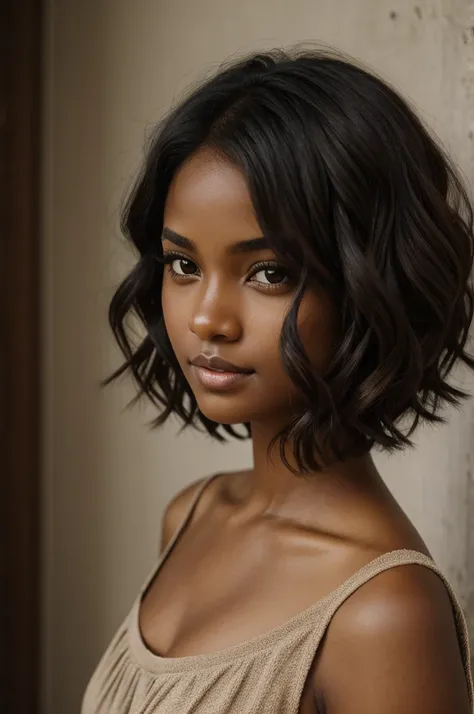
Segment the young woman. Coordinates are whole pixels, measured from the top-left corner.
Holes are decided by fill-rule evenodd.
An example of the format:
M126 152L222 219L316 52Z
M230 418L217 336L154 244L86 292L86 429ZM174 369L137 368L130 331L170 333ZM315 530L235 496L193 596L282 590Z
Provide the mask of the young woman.
M392 451L413 445L409 437L420 420L443 422L438 408L470 396L447 383L448 373L459 359L473 369L474 361L465 348L474 307L470 273L473 260L472 207L455 168L403 99L376 76L335 52L297 49L258 53L224 66L192 92L161 122L147 151L145 165L125 210L123 228L138 252L138 261L111 301L110 322L126 361L110 379L129 371L159 409L158 426L174 412L185 426L199 427L220 441L227 435L252 439L254 468L195 480L175 497L164 512L161 556L95 671L83 701L82 714L469 714L473 707L467 626L454 592L412 523L387 489L370 455L372 446ZM132 341L128 317L137 316L144 327L141 342ZM409 417L408 434L400 428L401 417Z

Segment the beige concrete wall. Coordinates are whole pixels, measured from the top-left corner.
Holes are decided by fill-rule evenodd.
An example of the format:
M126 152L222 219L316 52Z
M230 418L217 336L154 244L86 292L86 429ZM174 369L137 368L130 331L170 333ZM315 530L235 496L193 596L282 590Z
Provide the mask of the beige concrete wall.
M176 424L154 433L145 426L153 411L146 407L125 411L134 388L127 382L101 393L98 383L119 361L106 324L107 300L132 259L117 231L118 206L138 164L145 133L189 82L233 53L314 39L333 44L372 64L415 102L423 116L451 147L471 179L474 173L474 2L470 0L338 0L200 0L93 0L49 0L46 8L44 166L44 422L44 640L43 657L44 713L77 712L83 689L100 654L129 607L158 552L160 516L165 503L184 483L221 468L244 467L250 463L250 446L237 443L221 446L191 432L175 439ZM419 433L417 452L391 458L377 457L382 472L453 582L474 627L474 558L473 403L451 416L450 426ZM473 389L472 378L463 382Z

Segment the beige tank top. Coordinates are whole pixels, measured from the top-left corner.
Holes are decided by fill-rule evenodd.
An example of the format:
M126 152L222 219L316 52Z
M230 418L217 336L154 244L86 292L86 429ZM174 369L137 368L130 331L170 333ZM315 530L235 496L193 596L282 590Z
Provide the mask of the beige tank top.
M87 687L82 704L81 714L253 714L297 714L306 678L325 631L339 606L362 585L378 574L390 568L408 564L420 564L433 570L441 577L450 595L472 708L474 700L473 678L470 669L470 652L467 627L463 613L451 585L432 559L417 551L399 550L388 552L368 563L336 589L307 609L262 635L216 652L180 657L158 657L146 647L140 633L138 621L139 606L145 592L190 519L202 491L217 473L202 482L182 523L163 552L156 566L142 587L130 611L100 661Z

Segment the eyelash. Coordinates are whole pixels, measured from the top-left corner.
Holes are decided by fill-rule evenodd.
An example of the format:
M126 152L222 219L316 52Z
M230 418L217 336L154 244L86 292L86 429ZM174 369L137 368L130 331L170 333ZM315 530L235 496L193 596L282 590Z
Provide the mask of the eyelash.
M279 283L271 284L267 284L256 281L264 290L270 291L281 288L282 285L288 285L290 281L290 278L284 266L275 261L262 261L252 266L252 271L253 271L249 277L253 277L254 275L263 270L281 270L286 276L287 280ZM194 275L185 276L178 273L173 269L171 264L176 260L182 260L197 265L189 257L174 251L168 251L156 259L163 265L168 265L168 269L173 279L178 281L182 279L186 280L188 277L192 278L196 276Z

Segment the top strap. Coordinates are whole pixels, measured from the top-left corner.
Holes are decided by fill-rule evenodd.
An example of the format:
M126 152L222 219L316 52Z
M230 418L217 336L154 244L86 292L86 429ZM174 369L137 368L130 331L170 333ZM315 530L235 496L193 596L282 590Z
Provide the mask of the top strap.
M203 492L211 481L221 474L217 473L203 479L203 480L197 489L193 497L186 513L181 523L176 530L165 549L163 555L163 561L177 540L188 524L194 512Z
M182 521L176 530L163 551L158 560L158 563L153 567L152 571L146 579L145 582L140 590L139 597L142 598L154 579L166 559L171 551L182 532L184 531L192 516L203 492L210 482L215 478L221 474L217 473L203 479L203 480L197 489L193 497L186 513Z
M380 573L394 567L412 564L418 564L430 568L441 578L451 598L455 622L467 683L470 703L474 711L474 684L471 669L471 658L468 629L461 606L453 589L447 578L433 559L417 550L401 549L385 553L366 564L340 586L333 591L327 599L324 616L318 624L316 635L318 639L323 636L335 613L348 597L364 584Z

